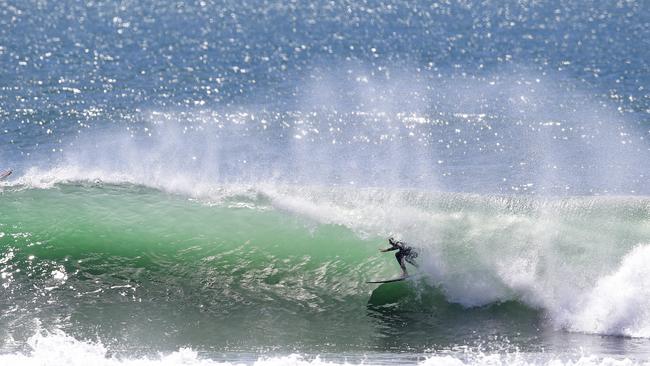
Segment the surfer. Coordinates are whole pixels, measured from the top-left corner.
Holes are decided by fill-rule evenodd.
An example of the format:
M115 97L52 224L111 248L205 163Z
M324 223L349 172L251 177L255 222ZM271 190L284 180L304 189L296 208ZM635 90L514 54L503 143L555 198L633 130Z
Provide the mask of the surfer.
M404 242L396 240L392 237L388 237L388 241L391 247L384 249L380 249L380 252L385 252L397 250L397 253L395 253L396 260L397 260L403 273L403 277L407 277L408 275L405 264L406 261L416 267L418 266L415 262L415 258L417 258L418 254L413 248L409 246Z

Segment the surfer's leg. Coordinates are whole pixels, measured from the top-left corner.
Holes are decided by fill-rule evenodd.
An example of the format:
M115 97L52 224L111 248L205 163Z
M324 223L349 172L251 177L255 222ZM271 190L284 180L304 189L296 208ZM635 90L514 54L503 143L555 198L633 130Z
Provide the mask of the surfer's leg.
M412 249L410 249L406 255L404 257L405 261L409 263L417 268L419 266L418 265L415 260L418 256L418 252Z
M416 249L410 248L407 251L404 256L404 260L408 262L412 265L417 268L418 264L415 262L415 258L419 257L418 256L418 252L414 250Z
M419 265L415 262L414 258L406 257L405 260L412 265L417 268L418 266Z
M398 251L395 255L396 259L398 262L403 273L403 277L409 276L408 275L404 261L404 254L400 251Z

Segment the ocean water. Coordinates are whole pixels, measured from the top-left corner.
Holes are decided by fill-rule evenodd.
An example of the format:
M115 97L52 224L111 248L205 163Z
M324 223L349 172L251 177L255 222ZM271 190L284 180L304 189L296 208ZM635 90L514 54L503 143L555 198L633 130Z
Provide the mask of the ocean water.
M12 168L13 174L0 182L0 365L487 365L650 365L650 5L645 1L286 1L45 1L0 1L0 169ZM419 266L408 281L377 285L365 281L397 277L399 269L392 254L378 253L392 235L417 247Z

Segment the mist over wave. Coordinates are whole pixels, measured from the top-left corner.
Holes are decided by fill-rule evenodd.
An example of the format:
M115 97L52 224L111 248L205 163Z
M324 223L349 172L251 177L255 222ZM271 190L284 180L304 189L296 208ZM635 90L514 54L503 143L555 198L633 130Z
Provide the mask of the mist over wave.
M102 175L124 176L143 184L161 187L184 186L186 191L210 184L274 182L309 184L399 187L461 192L557 195L610 194L647 194L648 131L616 113L612 106L599 100L569 81L532 71L510 70L477 78L468 76L442 77L434 73L407 69L386 76L362 67L341 65L342 72L330 68L314 80L305 78L296 98L301 101L292 109L286 110L260 105L221 108L211 107L148 109L82 129L75 135L62 139L60 152L47 160L18 159L21 170L37 167L41 170L59 169L78 173L76 178L85 179L95 171L103 171Z

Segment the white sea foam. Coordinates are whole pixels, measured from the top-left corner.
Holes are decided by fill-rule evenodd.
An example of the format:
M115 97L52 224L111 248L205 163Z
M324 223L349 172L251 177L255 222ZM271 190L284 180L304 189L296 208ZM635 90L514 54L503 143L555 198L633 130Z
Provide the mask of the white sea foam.
M219 366L242 365L265 366L290 366L385 365L389 362L402 365L435 366L503 366L507 365L524 366L542 365L547 366L624 366L649 365L650 363L637 361L626 358L617 358L597 356L573 355L555 356L542 353L487 353L465 350L458 352L446 351L422 354L415 358L419 361L385 355L375 358L368 356L359 357L360 361L334 361L324 357L293 354L282 356L261 356L254 360L237 360L237 356L233 354L233 360L213 360L189 348L182 348L172 353L146 357L125 357L111 356L109 351L103 344L80 341L61 332L51 334L37 333L28 340L29 351L4 354L0 354L0 364L15 366L84 366L88 365L103 366Z
M443 356L434 356L419 364L422 366L472 366L476 365L495 366L503 366L507 365L520 366L532 366L536 365L555 366L619 366L648 365L644 362L636 362L627 358L623 359L617 359L608 357L586 356L566 359L560 358L547 358L542 356L537 359L516 354L507 355L493 354L491 355L481 355L473 357L469 360L463 360L449 355Z
M614 272L599 279L593 289L580 301L577 312L571 315L566 319L569 329L600 334L622 334L634 337L650 337L650 265L650 245L642 245L637 247L624 257L619 267Z

